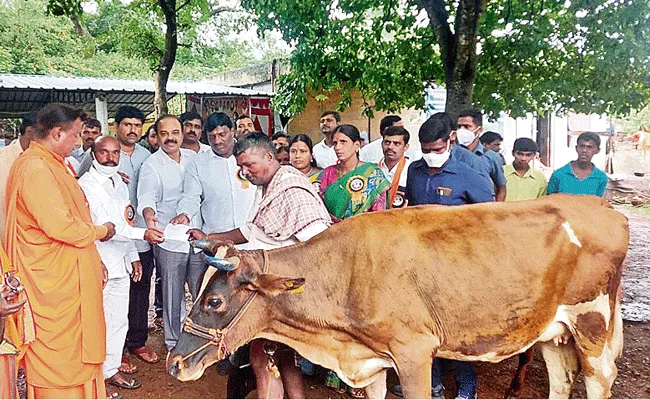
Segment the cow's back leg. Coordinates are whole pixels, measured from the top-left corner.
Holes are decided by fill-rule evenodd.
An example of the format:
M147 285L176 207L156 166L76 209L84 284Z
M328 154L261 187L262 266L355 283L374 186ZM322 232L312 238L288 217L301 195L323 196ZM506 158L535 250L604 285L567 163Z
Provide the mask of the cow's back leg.
M366 398L371 399L385 399L386 393L386 384L387 370L385 369L376 375L378 378L372 383L364 388L365 390Z
M549 378L549 398L562 398L566 399L570 397L574 381L580 370L580 367L574 341L572 340L565 344L561 344L557 346L551 341L543 342L539 343L539 347L546 364Z
M617 368L615 362L622 352L623 342L623 329L620 305L620 292L615 302L609 324L605 325L606 316L600 311L596 310L578 314L576 321L576 340L585 377L585 382L588 398L609 398L611 394L611 388L617 375Z

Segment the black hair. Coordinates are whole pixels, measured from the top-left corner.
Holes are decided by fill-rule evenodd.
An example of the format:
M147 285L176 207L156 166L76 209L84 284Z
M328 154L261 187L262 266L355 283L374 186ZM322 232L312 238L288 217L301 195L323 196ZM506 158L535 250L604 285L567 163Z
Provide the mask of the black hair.
M84 120L87 116L83 110L79 108L75 108L66 104L56 103L50 103L39 110L36 116L35 135L37 138L41 139L45 138L52 129L56 127L66 127L78 119Z
M312 167L317 167L317 163L314 157L313 152L313 143L311 139L308 135L304 134L297 134L291 138L289 146L289 150L295 143L300 142L302 142L306 144L309 149L309 152L312 158L310 163Z
M322 113L319 119L321 119L326 116L328 115L332 115L339 124L341 120L341 115L337 111L327 110Z
M406 144L408 144L410 139L410 133L404 127L398 126L388 126L383 132L382 137L391 136L403 136L404 142Z
M259 148L265 151L270 151L277 160L277 155L276 150L271 140L263 132L255 131L249 133L235 142L233 153L236 157L243 153L247 150L251 148Z
M209 115L206 120L204 124L204 132L210 132L220 126L225 126L230 129L234 128L233 127L233 123L229 116L222 112L216 112Z
M101 131L101 122L98 120L94 118L88 118L83 121L82 125L87 127L90 128L100 128Z
M384 136L383 135L383 133L385 129L392 126L396 123L402 120L402 118L396 115L388 115L381 119L380 124L380 135Z
M176 120L181 128L182 130L182 125L181 120L177 116L169 114L168 114L160 116L153 125L154 126L154 130L158 135L159 131L159 130L158 126L160 122L166 119L171 119Z
M130 106L120 106L117 110L114 118L117 125L124 119L127 118L133 118L140 119L143 125L145 122L145 115L141 110L136 107Z
M513 148L513 153L518 152L516 151L527 152L537 152L538 150L537 144L531 139L529 138L519 138L515 140Z
M459 114L459 118L466 117L471 117L473 120L475 125L478 126L482 126L482 113L479 111L475 109L467 109L469 110L465 110Z
M276 153L279 154L283 152L286 152L288 155L290 151L290 147L288 146L280 146L280 147L276 149Z
M289 136L284 132L280 131L272 135L271 139L272 141L282 137L289 139Z
M482 134L479 139L482 144L490 144L498 140L503 142L503 138L499 133L491 131L487 131Z
M239 116L235 119L235 123L236 123L240 120L247 118L252 120L252 118L246 114L243 114Z
M601 141L600 137L597 133L591 132L584 132L578 136L577 140L577 144L580 144L581 142L588 141L593 141L596 145L597 148L600 148Z
M202 119L201 115L196 112L192 111L188 111L183 113L180 115L180 120L182 124L189 120L192 120L197 119L201 121L201 123L203 123L203 119Z
M440 112L435 114L434 114L426 121L422 125L419 130L419 141L422 143L427 143L434 142L438 140L448 141L452 131L456 129L456 125L450 116L445 112Z
M20 127L19 126L19 131L21 135L25 134L26 131L28 127L35 127L36 125L38 110L33 110L23 116Z
M333 133L342 133L349 137L353 142L361 141L362 140L358 129L356 126L349 124L345 124L337 126Z

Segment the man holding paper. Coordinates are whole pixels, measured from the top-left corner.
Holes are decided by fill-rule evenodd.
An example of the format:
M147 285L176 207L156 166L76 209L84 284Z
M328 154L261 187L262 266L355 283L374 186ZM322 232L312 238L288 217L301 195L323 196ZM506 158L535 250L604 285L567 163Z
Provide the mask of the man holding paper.
M163 313L165 344L168 350L175 346L181 331L181 323L185 313L184 283L187 282L193 297L197 296L199 280L203 274L205 267L200 255L191 250L185 233L191 226L184 225L168 226L175 216L178 204L183 194L183 183L186 169L196 156L195 152L180 147L183 140L182 124L176 116L166 115L159 118L154 125L159 139L160 149L149 157L142 165L138 187L138 211L144 218L148 228L157 227L166 231L165 241L154 247L154 258L161 273L163 289ZM188 220L192 220L192 216L188 216ZM178 232L184 233L178 236Z
M103 242L99 241L95 242L101 258L108 271L108 282L103 290L104 310L106 326L106 360L103 365L103 373L106 383L125 389L137 389L141 384L136 378L128 379L118 370L121 364L122 351L125 341L128 328L128 321L130 277L137 283L142 277L142 267L136 246L133 240L146 240L152 244L161 243L163 239L163 232L155 227L151 229L133 227L136 214L129 198L129 191L118 172L121 151L120 144L116 138L108 136L101 136L91 146L91 155L93 164L89 171L80 178L78 182L84 192L90 208L92 220L94 224L114 223L116 234L112 239Z

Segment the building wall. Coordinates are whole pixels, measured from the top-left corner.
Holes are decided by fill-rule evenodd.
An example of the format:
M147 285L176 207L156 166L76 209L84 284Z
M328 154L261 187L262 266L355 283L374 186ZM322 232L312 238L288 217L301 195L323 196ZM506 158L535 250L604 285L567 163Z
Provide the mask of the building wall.
M315 143L321 140L322 136L319 129L319 120L322 113L327 110L336 110L336 105L341 99L340 92L331 92L327 100L318 102L315 98L315 93L308 94L308 101L305 110L291 119L288 126L288 133L292 135L302 133L309 135ZM370 135L370 140L372 141L380 137L379 128L380 122L383 117L393 113L379 112L375 112L373 118L370 119L362 115L363 109L363 100L358 91L352 92L352 103L345 111L341 112L341 124L353 124L361 131L368 131ZM417 130L424 119L424 114L420 111L408 109L398 113L405 122L406 129L408 129L412 137L411 143L417 142Z

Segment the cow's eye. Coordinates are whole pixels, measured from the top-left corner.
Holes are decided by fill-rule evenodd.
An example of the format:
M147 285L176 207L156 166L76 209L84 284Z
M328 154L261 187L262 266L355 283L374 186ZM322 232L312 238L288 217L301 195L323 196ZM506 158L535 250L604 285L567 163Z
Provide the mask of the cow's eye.
M222 300L217 298L212 298L208 300L208 306L211 308L217 308L222 304Z

